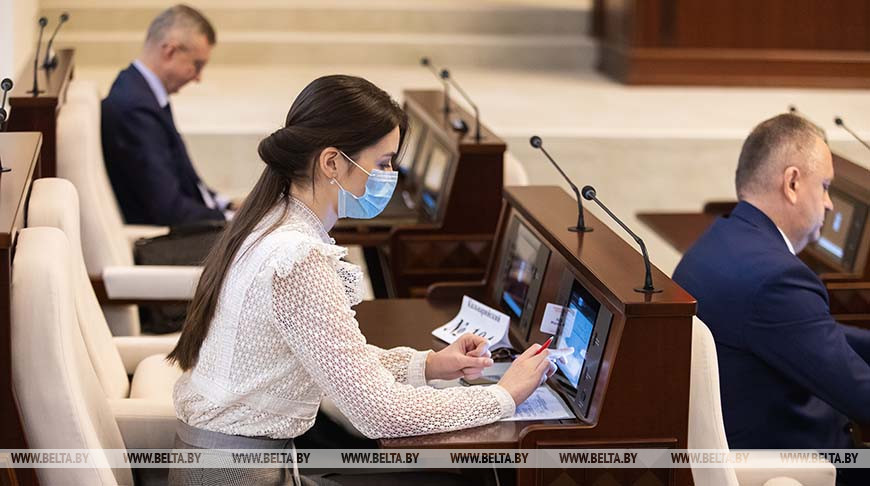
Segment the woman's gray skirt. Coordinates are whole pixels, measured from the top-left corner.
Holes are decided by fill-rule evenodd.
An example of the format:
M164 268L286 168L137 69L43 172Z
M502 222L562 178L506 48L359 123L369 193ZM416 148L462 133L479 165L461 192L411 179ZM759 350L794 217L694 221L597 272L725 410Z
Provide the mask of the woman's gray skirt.
M272 468L240 468L233 460L232 454L220 450L235 449L275 449L296 452L292 439L273 439L262 437L250 437L236 436L195 428L178 420L174 449L197 449L203 451L199 463L210 467L194 468L170 468L169 486L240 486L244 485L283 486L352 486L376 484L380 486L407 485L423 486L436 485L463 485L467 483L460 476L443 472L425 471L379 472L360 474L338 474L334 472L305 476L300 476L294 467L280 466Z
M199 462L209 467L197 468L171 468L169 476L169 485L174 486L249 485L284 486L336 484L329 481L325 482L315 481L299 476L292 466L277 466L273 468L240 468L234 463L232 454L220 449L258 449L295 450L292 439L274 439L262 437L250 437L236 436L195 428L178 420L174 448L179 449L196 449L205 450Z

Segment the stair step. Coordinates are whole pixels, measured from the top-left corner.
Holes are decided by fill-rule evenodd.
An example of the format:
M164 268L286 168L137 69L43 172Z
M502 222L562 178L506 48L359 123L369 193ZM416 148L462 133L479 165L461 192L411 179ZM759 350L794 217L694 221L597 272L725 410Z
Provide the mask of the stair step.
M301 65L310 64L415 65L422 56L429 56L439 66L508 67L522 69L591 69L595 56L595 44L593 40L581 35L544 35L528 36L437 34L315 32L273 32L228 31L219 34L219 42L212 54L212 63L216 65ZM102 32L67 32L57 38L57 45L77 48L76 57L78 65L124 65L137 56L141 50L143 33L131 31L106 31Z
M202 10L214 25L220 40L224 31L256 30L260 31L309 32L329 31L352 32L500 34L507 35L568 34L582 34L588 31L590 9L582 2L559 2L554 5L525 2L414 1L321 2L280 2L259 0L240 2L202 2ZM42 1L41 12L53 21L63 12L68 12L72 18L64 28L64 32L95 32L124 30L135 31L142 37L149 23L168 4L164 2L70 1Z

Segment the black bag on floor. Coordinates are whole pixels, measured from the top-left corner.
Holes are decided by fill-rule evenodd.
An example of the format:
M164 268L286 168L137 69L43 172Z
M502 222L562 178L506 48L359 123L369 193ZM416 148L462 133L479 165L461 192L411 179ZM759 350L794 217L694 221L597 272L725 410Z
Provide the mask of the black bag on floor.
M170 227L170 232L166 235L150 238L143 238L134 243L134 260L137 265L201 265L226 225L225 221L207 221ZM187 308L187 304L148 304L139 306L140 321L143 332L151 334L162 334L180 331L184 322Z

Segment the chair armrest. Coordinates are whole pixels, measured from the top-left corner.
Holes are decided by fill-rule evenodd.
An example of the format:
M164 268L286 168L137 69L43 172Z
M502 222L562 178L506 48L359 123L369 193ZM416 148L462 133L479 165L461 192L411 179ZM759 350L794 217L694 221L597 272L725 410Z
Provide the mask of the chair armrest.
M792 478L788 477L776 477L765 482L762 486L804 486L800 482Z
M171 401L147 399L128 399L109 399L109 405L115 417L127 449L169 449L173 448L177 420L174 405Z
M159 335L125 336L119 336L113 337L113 341L120 355L128 375L133 375L137 367L142 360L150 356L157 354L167 354L174 348L177 343L180 333L171 333L173 334Z
M796 463L793 468L782 464L779 453L771 453L771 457L765 457L761 451L755 451L750 462L742 465L735 465L734 470L740 485L777 486L795 484L787 481L792 480L804 485L835 486L836 480L836 468L828 462L808 464Z
M130 266L108 267L103 269L102 280L107 298L112 301L119 300L167 301L188 301L192 299L203 267L192 266L144 265L142 266Z
M151 238L165 235L169 233L169 227L165 226L141 225L128 225L124 225L123 230L126 237L131 247L138 240L142 238Z

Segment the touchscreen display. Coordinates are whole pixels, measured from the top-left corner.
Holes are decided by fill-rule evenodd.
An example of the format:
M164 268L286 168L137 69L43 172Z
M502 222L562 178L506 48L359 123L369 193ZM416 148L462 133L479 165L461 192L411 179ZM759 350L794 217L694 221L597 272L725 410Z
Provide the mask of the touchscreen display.
M434 209L437 203L448 164L449 154L437 145L433 148L423 182L424 191L423 192L423 201L428 208Z
M821 233L821 237L817 243L818 247L825 251L839 261L843 260L849 231L852 226L852 221L855 211L854 205L849 201L841 197L832 191L830 197L834 206L834 210L827 214L825 220Z
M424 128L421 123L417 122L416 118L409 117L409 131L403 152L404 152L398 170L402 173L407 173L411 171L420 156L418 152L419 145L424 133Z
M511 314L518 318L522 317L522 313L528 296L530 286L537 270L535 265L539 248L541 244L535 236L522 224L518 224L516 237L514 238L512 247L508 251L509 265L504 278L503 292L501 298L504 305Z
M558 333L557 348L574 347L574 353L565 357L565 362L557 361L557 366L572 386L577 387L586 358L587 353L601 304L593 298L584 287L575 280L568 303L568 307L576 311L573 321L561 323L561 328Z

